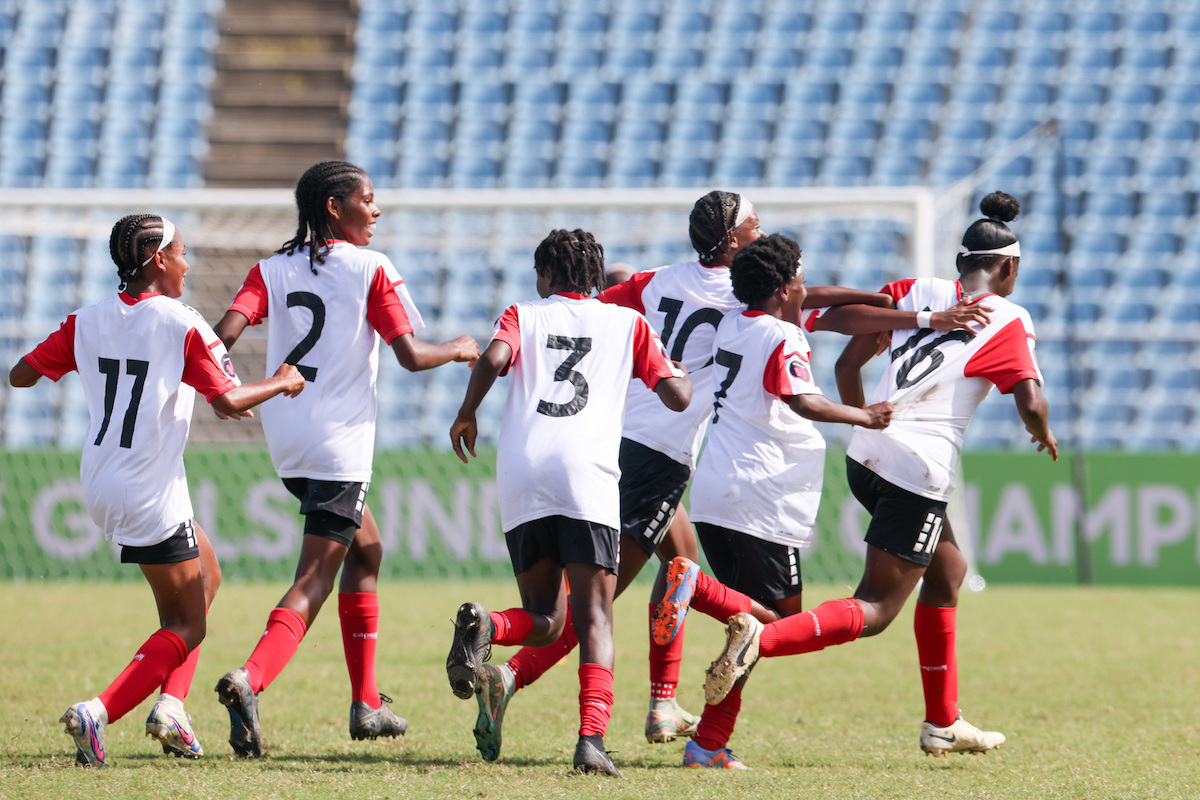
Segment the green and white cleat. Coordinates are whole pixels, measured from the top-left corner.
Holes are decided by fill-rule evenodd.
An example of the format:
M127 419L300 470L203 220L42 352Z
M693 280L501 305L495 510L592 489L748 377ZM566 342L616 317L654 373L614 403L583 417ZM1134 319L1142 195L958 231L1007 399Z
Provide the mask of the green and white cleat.
M678 737L690 737L695 734L700 721L699 717L681 708L675 698L663 699L651 698L645 726L645 733L648 743L664 743L673 741Z
M511 669L506 665L484 664L477 672L479 680L476 698L479 709L477 720L473 731L478 749L485 761L495 761L499 757L502 741L502 725L507 705L516 692L515 677Z

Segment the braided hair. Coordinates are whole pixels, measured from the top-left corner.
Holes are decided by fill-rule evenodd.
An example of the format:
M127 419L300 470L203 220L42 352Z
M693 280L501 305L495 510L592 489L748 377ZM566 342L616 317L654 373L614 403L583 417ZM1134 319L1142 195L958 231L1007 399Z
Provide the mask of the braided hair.
M730 272L733 293L740 302L752 305L762 302L793 280L797 273L801 256L801 249L797 242L783 234L775 233L746 244L733 259Z
M699 199L695 204L689 218L689 238L702 263L709 265L716 254L728 241L733 231L740 207L741 198L738 194L717 190L713 190Z
M1013 220L1020 214L1020 204L1016 197L997 190L985 196L980 203L980 209L985 218L977 220L968 227L962 239L962 246L969 251L993 250L1003 248L1017 242L1017 237L1005 223ZM957 267L960 272L971 271L979 269L989 269L1008 256L993 254L968 255L960 254L957 259Z
M117 268L120 281L119 290L123 290L135 279L139 277L148 254L152 255L162 240L164 232L163 218L159 215L147 214L126 215L114 225L110 235L110 255Z
M604 250L591 233L578 229L571 231L556 228L538 246L534 254L535 268L539 275L550 275L551 285L557 284L570 291L591 295L593 289L603 287L605 281Z
M329 160L317 163L308 169L300 178L295 189L295 199L298 211L298 227L295 235L275 252L291 254L310 241L309 266L313 273L317 274L316 263L322 263L329 248L329 231L327 201L330 197L341 199L352 193L367 179L367 174L359 167L344 161Z

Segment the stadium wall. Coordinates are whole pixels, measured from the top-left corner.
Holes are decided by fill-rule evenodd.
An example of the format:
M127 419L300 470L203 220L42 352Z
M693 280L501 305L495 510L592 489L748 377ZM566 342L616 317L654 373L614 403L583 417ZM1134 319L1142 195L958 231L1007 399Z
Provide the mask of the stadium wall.
M979 572L988 582L1194 585L1200 559L1200 482L1185 455L1087 454L1081 466L1066 458L1056 464L1038 453L965 453L965 482L956 495L967 530L955 532L973 551ZM385 549L382 577L393 580L504 577L511 573L498 515L493 453L486 452L466 466L451 453L427 448L378 453L368 501L381 530ZM13 582L52 579L135 579L138 571L120 566L116 548L107 543L84 511L76 451L0 451L0 577ZM290 579L303 533L294 500L274 475L266 448L191 448L185 456L196 518L212 539L227 581ZM865 515L846 488L843 451L830 448L816 545L803 561L806 580L853 584L861 573ZM1086 490L1079 492L1072 480L1087 473Z

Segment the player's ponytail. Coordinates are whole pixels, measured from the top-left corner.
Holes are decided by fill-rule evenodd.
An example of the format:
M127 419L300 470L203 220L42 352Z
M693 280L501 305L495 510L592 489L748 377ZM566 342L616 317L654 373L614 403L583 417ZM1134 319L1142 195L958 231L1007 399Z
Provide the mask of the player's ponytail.
M147 214L137 214L123 217L114 226L110 235L110 255L117 268L120 281L119 290L123 290L135 279L141 274L146 252L153 254L154 250L162 240L164 231L162 216Z
M727 245L737 222L744 200L740 195L724 191L714 190L700 198L695 204L689 218L689 238L702 263L710 265L723 246Z
M295 189L295 198L298 214L298 225L295 235L275 252L291 254L309 243L309 266L313 273L317 273L316 264L322 263L329 247L329 233L327 200L331 197L342 199L355 191L367 177L365 171L349 162L332 160L317 163L308 169L300 178Z
M957 263L960 272L978 269L988 269L1007 257L1020 257L1018 239L1006 223L1016 219L1020 212L1020 203L1014 196L998 191L986 195L980 203L980 209L985 217L974 222L965 232L959 251Z

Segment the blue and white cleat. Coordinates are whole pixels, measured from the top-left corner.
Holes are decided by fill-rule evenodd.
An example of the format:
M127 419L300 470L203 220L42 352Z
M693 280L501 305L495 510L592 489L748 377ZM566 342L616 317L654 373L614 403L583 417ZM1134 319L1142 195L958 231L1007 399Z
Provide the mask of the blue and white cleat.
M203 755L203 749L192 729L190 716L184 709L182 700L170 695L163 693L153 707L146 721L146 734L158 740L162 746L163 752L190 759L200 759Z
M709 768L739 770L751 770L727 748L708 750L701 747L694 741L689 741L685 749L683 764L684 768Z
M86 767L94 767L101 768L106 766L105 732L108 721L107 711L97 697L89 701L78 703L67 709L59 721L65 725L65 732L73 737L77 748L76 763Z

